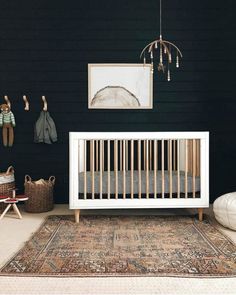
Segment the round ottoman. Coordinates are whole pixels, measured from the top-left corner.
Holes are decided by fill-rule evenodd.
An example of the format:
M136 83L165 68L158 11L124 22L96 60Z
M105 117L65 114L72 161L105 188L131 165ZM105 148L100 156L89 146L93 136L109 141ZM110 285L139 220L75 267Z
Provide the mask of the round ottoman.
M231 229L236 230L236 192L231 192L233 193L228 193L221 196L214 201L213 206L213 210L217 221L224 226Z

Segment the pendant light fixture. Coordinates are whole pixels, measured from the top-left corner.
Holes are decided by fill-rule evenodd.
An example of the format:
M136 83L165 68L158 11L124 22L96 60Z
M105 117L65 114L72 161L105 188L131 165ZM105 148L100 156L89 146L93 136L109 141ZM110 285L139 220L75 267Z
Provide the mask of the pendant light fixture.
M140 58L143 59L144 65L146 62L146 57L150 58L151 64L152 69L151 70L153 74L154 70L154 57L159 59L158 65L157 66L157 70L164 73L165 73L167 69L167 80L169 81L171 80L170 65L173 64L173 60L172 56L175 56L175 62L176 68L179 68L180 58L182 58L182 54L179 48L174 44L166 40L162 40L162 0L160 0L160 34L159 39L155 40L144 47L140 55Z

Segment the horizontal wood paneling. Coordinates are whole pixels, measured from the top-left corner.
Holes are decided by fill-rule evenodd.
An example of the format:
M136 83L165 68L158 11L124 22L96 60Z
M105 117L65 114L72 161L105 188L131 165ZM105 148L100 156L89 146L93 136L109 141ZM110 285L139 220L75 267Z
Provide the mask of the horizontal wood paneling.
M169 84L158 72L154 76L154 106L152 110L87 110L87 63L138 63L141 49L158 35L159 25L159 4L157 0L143 1L139 0L117 1L102 0L98 1L92 0L88 1L2 0L0 4L0 83L1 95L9 95L17 123L15 130L15 145L8 149L0 145L0 170L6 169L8 165L13 164L16 170L17 185L22 191L24 175L29 173L34 179L50 177L53 173L56 177L55 201L59 203L68 202L68 131L168 131L207 130L211 131L210 142L210 157L211 201L224 192L235 190L236 166L235 148L236 144L236 97L234 73L236 66L236 34L234 0L225 0L191 1L187 0L163 1L163 36L176 44L182 49L184 57L179 70L173 69L172 80ZM33 128L42 107L41 95L46 95L50 112L57 125L59 139L57 143L52 145L33 144ZM24 112L22 94L29 95L31 112Z

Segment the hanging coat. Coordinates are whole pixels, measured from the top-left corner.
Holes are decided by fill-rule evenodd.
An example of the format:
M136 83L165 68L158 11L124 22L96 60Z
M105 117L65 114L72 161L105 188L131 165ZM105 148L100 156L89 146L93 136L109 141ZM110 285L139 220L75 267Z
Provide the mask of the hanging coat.
M34 142L37 143L41 143L52 144L52 143L57 141L57 133L55 124L48 111L41 111L40 115L37 121L36 121L34 133Z

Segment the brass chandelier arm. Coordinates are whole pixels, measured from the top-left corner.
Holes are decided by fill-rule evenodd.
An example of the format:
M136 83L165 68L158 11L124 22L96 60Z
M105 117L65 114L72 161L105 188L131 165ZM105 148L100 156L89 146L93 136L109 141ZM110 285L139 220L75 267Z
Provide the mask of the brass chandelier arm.
M166 51L166 52L168 56L168 58L169 58L171 54L169 50L167 45L164 43L162 43L163 46Z
M180 55L181 59L183 57L182 53L178 47L174 44L168 41L164 40L162 40L163 43L167 43L176 48L176 49Z
M144 47L140 55L140 60L142 57L142 56L147 48L150 46L152 49L152 47L156 42L159 43L160 43L160 40L156 41L154 41L150 43L146 46Z
M144 53L148 47L150 47L149 49L149 53L152 49L152 48L155 44L162 43L163 43L163 44L167 50L167 52L169 51L166 45L164 44L166 43L170 44L172 46L177 50L181 57L181 58L183 57L182 53L178 47L174 44L171 42L164 40L161 39L153 41L143 48L143 49L140 55L140 59L141 59Z

